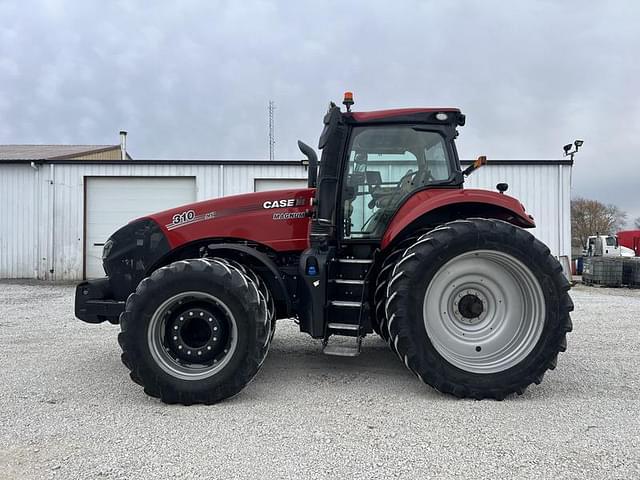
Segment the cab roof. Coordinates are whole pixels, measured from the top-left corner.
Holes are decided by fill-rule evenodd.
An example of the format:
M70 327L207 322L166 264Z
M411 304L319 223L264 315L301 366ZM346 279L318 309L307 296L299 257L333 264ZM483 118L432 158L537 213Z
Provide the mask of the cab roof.
M348 118L355 122L362 123L385 121L410 121L434 123L454 123L463 126L465 117L458 108L446 107L430 107L428 108L406 108L382 110L363 112L348 112L342 113ZM435 117L440 113L448 114L445 121Z

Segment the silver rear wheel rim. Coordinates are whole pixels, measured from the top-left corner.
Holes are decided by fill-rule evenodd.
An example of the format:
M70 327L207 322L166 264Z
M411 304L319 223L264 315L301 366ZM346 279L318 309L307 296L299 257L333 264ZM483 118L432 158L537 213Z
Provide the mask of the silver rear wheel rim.
M201 380L215 375L229 363L236 349L238 340L238 330L235 318L227 306L215 296L204 292L190 291L179 293L164 301L155 311L152 316L147 329L147 341L150 353L154 360L161 369L173 377L185 380ZM228 334L219 356L207 362L199 363L196 357L191 361L186 361L177 357L176 353L172 351L172 343L167 333L167 323L171 321L172 312L185 302L197 302L210 305L221 315L228 329Z
M539 340L544 326L545 316L545 299L540 284L531 270L521 261L506 253L493 250L475 250L456 256L439 269L430 282L425 293L423 305L423 316L426 332L433 346L444 359L454 366L471 373L490 374L504 371L517 365L529 355Z

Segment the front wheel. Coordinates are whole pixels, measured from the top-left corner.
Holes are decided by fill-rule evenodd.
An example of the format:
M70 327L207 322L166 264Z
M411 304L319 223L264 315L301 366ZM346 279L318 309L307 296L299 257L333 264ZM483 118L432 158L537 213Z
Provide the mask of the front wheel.
M571 330L570 311L574 307L568 295L569 285L558 262L544 245L524 230L499 220L470 219L451 222L435 229L419 238L396 263L387 286L386 315L392 344L403 362L421 379L441 391L463 397L501 399L512 392L522 393L530 383L540 383L546 370L555 368L558 353L566 349L566 333Z
M194 404L201 403L210 404L235 395L256 375L266 356L270 342L271 324L266 300L253 279L234 266L219 259L201 258L179 261L159 269L140 283L135 293L129 297L120 320L121 330L119 341L123 351L121 360L131 371L131 378L144 387L146 393L168 403Z

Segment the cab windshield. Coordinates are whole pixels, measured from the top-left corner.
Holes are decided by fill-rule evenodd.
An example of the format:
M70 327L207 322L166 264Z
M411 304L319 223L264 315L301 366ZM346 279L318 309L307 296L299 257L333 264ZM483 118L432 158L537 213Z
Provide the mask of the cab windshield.
M439 132L426 130L421 127L404 125L400 126L377 126L355 127L350 138L348 164L343 181L343 202L344 238L376 238L381 237L389 220L402 201L413 192L430 184L446 183L450 181L452 174L451 164L443 135Z

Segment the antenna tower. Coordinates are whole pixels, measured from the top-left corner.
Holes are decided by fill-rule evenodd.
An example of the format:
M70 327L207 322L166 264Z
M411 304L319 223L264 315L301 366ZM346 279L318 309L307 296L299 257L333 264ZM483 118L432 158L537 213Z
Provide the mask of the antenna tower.
M270 99L268 108L269 124L269 158L272 162L275 158L275 147L274 118L275 102Z

